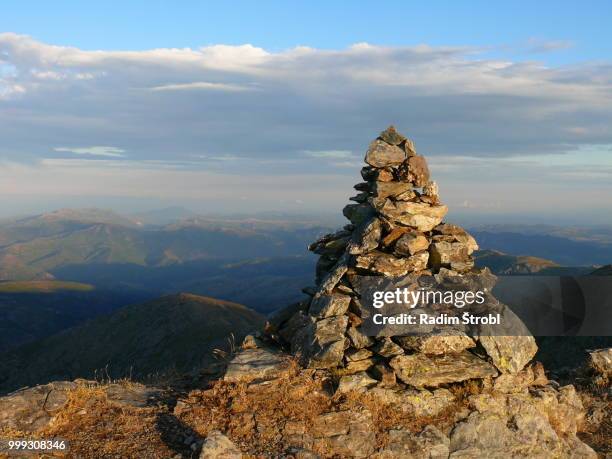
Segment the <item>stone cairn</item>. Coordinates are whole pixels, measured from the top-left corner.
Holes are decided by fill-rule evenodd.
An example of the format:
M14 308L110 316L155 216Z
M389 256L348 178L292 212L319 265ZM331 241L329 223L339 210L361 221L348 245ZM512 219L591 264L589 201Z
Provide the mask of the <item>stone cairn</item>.
M358 193L342 211L350 222L342 230L323 236L308 248L320 256L316 269L316 286L303 289L311 298L284 309L270 319L268 334L289 348L294 355L299 355L304 367L334 369L342 375L362 375L368 382L394 384L400 382L418 388L433 387L469 379L494 377L499 373L518 373L532 359L537 349L532 336L483 336L474 338L463 333L453 335L432 334L415 336L369 337L359 329L364 320L357 291L352 280L356 276L376 276L447 275L479 274L492 276L488 270L475 268L472 254L478 247L475 239L459 226L442 222L448 210L439 200L437 183L430 180L430 173L425 158L417 154L413 142L399 133L391 126L369 145L361 173L364 181L354 186ZM477 348L485 352L470 352L469 348Z

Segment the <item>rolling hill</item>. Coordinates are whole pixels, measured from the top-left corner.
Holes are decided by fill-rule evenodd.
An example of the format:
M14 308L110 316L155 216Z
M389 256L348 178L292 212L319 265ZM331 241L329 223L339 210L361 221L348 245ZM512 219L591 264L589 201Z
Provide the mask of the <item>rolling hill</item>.
M547 259L564 266L585 266L609 264L612 259L612 242L607 239L603 239L599 233L594 234L589 240L586 236L587 232L583 232L584 237L578 238L568 230L563 232L558 229L550 229L550 234L534 231L514 232L495 227L484 229L475 229L470 231L477 241L482 250L497 250L509 254L520 256L529 256Z
M135 220L102 210L86 209L85 211L67 210L6 222L0 226L0 280L26 280L54 278L56 270L69 266L97 265L106 264L158 267L200 260L242 260L263 257L302 255L307 244L326 229L312 224L299 228L289 225L286 221L244 222L196 218L188 219L161 227L146 227Z
M47 281L19 281L17 282L0 282L0 352L46 337L104 313L108 313L127 304L144 301L151 298L150 294L122 289L95 288L91 285L71 282Z
M190 294L181 293L164 297L141 304L126 306L109 315L104 315L71 329L66 330L53 336L0 355L0 391L7 391L26 385L30 385L58 379L93 378L97 371L103 371L104 375L114 378L129 376L138 379L150 375L173 371L188 372L212 361L214 348L227 348L227 338L232 334L240 341L248 332L261 328L264 321L263 316L239 304L214 299Z

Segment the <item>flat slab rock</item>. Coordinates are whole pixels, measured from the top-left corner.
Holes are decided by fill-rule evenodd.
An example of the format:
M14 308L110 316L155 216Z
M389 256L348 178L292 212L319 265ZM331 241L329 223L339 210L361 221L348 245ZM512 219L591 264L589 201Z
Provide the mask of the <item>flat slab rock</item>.
M256 380L268 380L275 379L282 376L288 372L289 368L288 360L281 354L262 348L256 348L242 350L230 361L223 379L230 382L236 382L240 381L244 382Z
M465 381L471 379L481 379L499 374L494 366L467 351L461 353L438 356L427 356L423 354L403 355L394 357L390 362L390 366L394 369L399 379L405 383L417 388L432 387L438 387L443 384Z
M20 390L0 398L0 429L8 428L26 432L35 432L47 426L68 401L68 392L78 386L73 382L53 382L48 384Z
M441 223L448 210L447 206L443 205L431 206L427 204L421 203L402 201L393 202L387 199L383 204L376 203L376 210L382 215L393 221L397 222L404 225L413 227L424 232L429 231Z
M161 393L161 390L143 385L143 384L132 383L128 385L118 384L110 384L105 388L107 400L114 404L122 406L129 406L139 408L143 408L148 406L157 399L158 399Z

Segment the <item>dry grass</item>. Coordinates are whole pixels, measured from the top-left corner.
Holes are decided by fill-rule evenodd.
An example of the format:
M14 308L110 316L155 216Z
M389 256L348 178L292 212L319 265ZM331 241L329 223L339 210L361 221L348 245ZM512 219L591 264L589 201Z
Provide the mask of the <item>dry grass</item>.
M609 398L610 386L594 383L579 387L579 394L582 400L587 415L583 431L578 433L579 438L590 446L602 457L612 457L612 403Z
M142 457L153 458L172 457L175 453L165 444L157 427L159 408L135 408L115 405L108 402L103 385L88 385L82 384L69 393L68 403L57 416L52 424L39 434L40 438L60 437L69 441L71 448L70 456L87 458L114 457Z

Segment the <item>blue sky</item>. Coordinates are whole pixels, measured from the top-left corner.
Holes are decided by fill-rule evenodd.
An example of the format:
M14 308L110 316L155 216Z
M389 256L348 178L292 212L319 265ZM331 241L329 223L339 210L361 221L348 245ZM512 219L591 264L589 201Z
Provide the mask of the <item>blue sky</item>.
M445 200L456 213L490 215L525 215L597 223L608 222L612 209L612 48L612 2L380 2L43 2L21 1L3 5L0 22L0 194L12 198L0 212L26 212L71 205L123 206L127 209L182 204L203 211L296 210L329 211L341 208L351 194L368 142L390 123L414 140L420 153L426 155Z
M325 49L343 48L359 42L390 46L403 46L407 44L458 45L493 48L492 54L543 58L550 62L579 62L587 60L608 59L612 53L612 2L604 0L576 1L557 0L492 2L488 1L303 1L299 2L285 1L116 1L93 2L71 1L29 1L25 0L3 5L0 17L0 29L30 35L45 42L91 50L97 49L132 50L173 47L194 47L220 43L237 45L247 43L273 51L277 51L301 45ZM568 47L556 54L537 52L541 45L556 44Z

